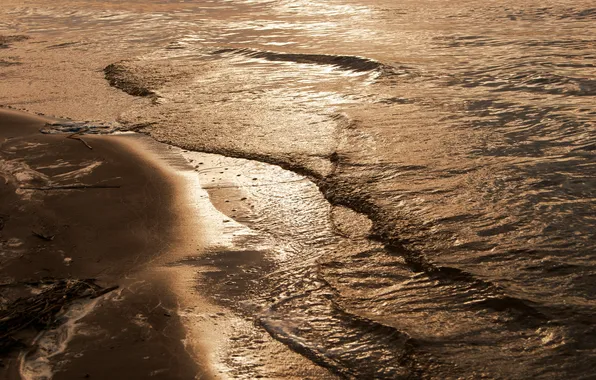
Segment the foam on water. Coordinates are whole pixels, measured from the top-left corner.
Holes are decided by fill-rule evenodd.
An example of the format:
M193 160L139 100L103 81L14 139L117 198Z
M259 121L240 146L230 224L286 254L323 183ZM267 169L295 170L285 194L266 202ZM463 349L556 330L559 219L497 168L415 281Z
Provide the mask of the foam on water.
M64 322L57 327L40 332L32 344L36 347L34 351L22 353L20 357L20 368L19 372L22 379L27 380L47 380L51 379L57 370L52 363L51 359L56 356L65 352L69 342L81 326L77 325L80 320L92 311L99 299L80 301L70 306L64 311L60 317Z

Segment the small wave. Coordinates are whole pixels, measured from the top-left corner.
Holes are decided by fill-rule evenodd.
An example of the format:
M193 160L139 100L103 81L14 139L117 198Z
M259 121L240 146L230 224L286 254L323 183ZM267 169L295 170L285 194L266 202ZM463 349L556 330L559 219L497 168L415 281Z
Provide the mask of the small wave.
M411 252L394 243L385 246L388 252L403 256L406 262L415 272L424 273L431 279L435 281L442 286L462 284L469 286L470 296L474 297L473 301L465 302L470 306L474 306L492 310L499 312L505 312L513 316L517 316L526 322L540 324L549 319L548 317L534 307L532 302L528 300L506 294L506 289L490 281L481 278L467 271L454 267L438 266L429 261L426 257L416 252Z
M563 20L569 19L581 21L588 20L593 20L596 16L596 8L586 8L586 9L567 7L563 8L557 7L540 7L538 8L532 8L525 10L518 10L509 14L507 18L514 20L518 19L523 20L542 20L546 19Z
M458 84L464 87L490 87L494 92L515 91L522 91L538 93L571 95L580 96L592 96L596 94L596 81L590 78L572 77L558 74L548 71L535 69L527 70L523 70L524 67L504 68L504 72L498 73L474 72L466 72L464 77L454 81L450 84Z
M283 292L277 302L263 312L258 319L258 323L275 339L285 344L291 349L316 363L345 378L405 379L420 378L422 374L420 371L422 355L417 352L415 342L406 334L392 327L352 313L342 307L335 300L337 296L334 289L322 278L318 275L316 267L303 268L298 281L294 285L302 291L288 295Z
M224 48L213 52L213 54L224 54L228 53L241 55L252 58L263 59L270 61L276 61L300 63L324 65L330 65L343 70L347 70L359 72L374 71L389 71L391 67L377 61L367 58L355 56L316 54L283 53L268 51L262 51L251 49Z
M361 329L357 342L352 342L352 350L347 342L342 342L334 349L329 350L300 338L293 333L291 327L271 318L260 318L259 323L273 338L287 345L289 348L337 374L349 378L402 379L418 378L404 367L409 360L408 356L412 343L403 337L404 335L393 328L343 313L339 317L337 322L345 323L348 327ZM387 355L383 357L375 358L369 357L375 350L370 348L373 344L385 346L387 351L399 352L398 346L402 351L400 356ZM357 360L359 355L362 362L357 365L352 364ZM394 360L396 363L386 363ZM365 360L369 365L364 365Z

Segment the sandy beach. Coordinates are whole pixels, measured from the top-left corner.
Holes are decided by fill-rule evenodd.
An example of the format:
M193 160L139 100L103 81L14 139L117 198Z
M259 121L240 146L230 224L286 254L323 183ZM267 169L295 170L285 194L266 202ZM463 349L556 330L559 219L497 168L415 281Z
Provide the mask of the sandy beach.
M14 351L2 360L2 378L18 378L18 371L35 379L36 371L48 371L41 362L46 355L64 360L70 356L77 358L54 378L105 378L116 371L124 377L134 376L164 378L192 378L197 371L195 363L182 345L183 332L176 313L174 298L163 285L156 281L139 286L143 280L139 274L149 261L166 250L171 241L173 215L171 207L174 184L156 168L116 139L86 137L90 150L82 142L59 135L41 135L38 130L46 123L45 119L2 109L0 115L0 131L3 181L0 208L3 225L1 233L2 249L2 297L32 293L59 279L95 279L104 286L119 285L118 289L93 301L98 312L86 317L84 322L86 333L71 341L68 352L61 352L60 346L73 337L62 336L43 352L43 347L29 354L30 362L25 367ZM24 331L23 342L29 344L37 331ZM84 184L90 188L74 189L60 188L74 184ZM164 367L169 369L166 376L159 376ZM114 188L92 188L104 184ZM35 364L35 357L42 358Z

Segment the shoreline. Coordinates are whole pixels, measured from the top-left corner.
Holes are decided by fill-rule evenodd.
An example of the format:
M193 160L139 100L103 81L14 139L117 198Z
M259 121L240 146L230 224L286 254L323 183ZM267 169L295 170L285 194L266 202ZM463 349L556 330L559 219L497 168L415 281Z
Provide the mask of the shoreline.
M86 376L176 377L322 379L332 373L360 378L424 377L442 379L477 376L490 378L579 377L596 372L596 329L591 328L596 272L596 147L595 70L589 63L595 13L586 0L546 5L538 1L497 7L477 2L423 3L372 1L306 2L290 6L285 2L200 2L76 1L4 0L0 6L0 105L63 119L40 132L57 136L5 141L0 170L9 174L0 203L0 267L11 267L0 272L0 304L11 305L20 296L39 309L43 298L55 300L64 322L40 335L23 331L19 341L36 342L37 347L15 359L13 367L26 378ZM86 288L61 299L54 294L68 286ZM103 141L123 154L96 152ZM0 332L8 330L0 309ZM32 322L43 329L47 316ZM84 130L78 138L66 134Z

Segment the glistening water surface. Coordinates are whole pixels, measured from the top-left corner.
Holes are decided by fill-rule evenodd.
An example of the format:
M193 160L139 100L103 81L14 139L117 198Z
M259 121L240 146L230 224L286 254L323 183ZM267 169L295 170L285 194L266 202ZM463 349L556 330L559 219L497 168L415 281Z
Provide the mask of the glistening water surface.
M592 1L405 1L363 0L97 1L6 1L0 7L0 30L3 35L24 35L30 39L12 38L0 52L0 102L41 112L108 121L116 117L124 126L145 132L159 140L189 149L273 163L307 176L333 206L329 210L306 212L292 224L284 206L269 204L269 218L246 221L296 251L280 262L253 301L261 306L260 325L288 346L342 376L364 378L428 377L433 378L589 378L596 370L595 288L596 208L596 10ZM368 223L373 224L369 236L327 226ZM299 197L300 188L279 186L281 201Z

